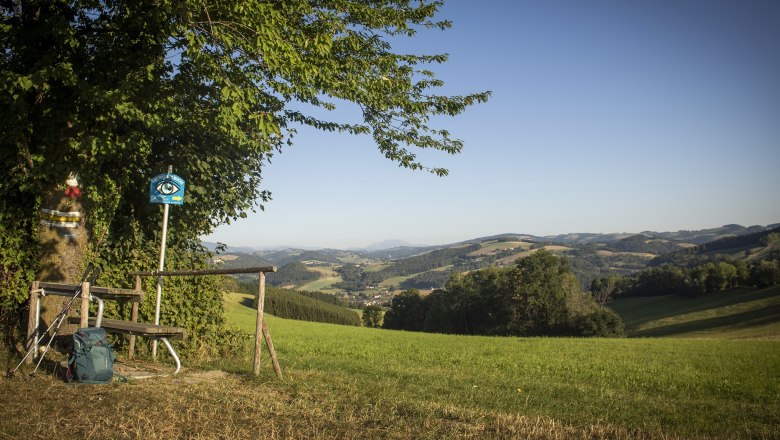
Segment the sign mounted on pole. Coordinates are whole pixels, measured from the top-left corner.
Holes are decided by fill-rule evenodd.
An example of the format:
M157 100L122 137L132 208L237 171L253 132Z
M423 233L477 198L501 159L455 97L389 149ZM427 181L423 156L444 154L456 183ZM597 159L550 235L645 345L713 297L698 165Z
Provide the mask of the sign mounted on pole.
M169 208L169 205L183 205L184 200L185 182L181 177L173 174L173 169L170 164L166 173L160 174L152 178L150 184L150 203L164 204L163 214L162 235L160 256L159 263L159 271L163 272L164 268ZM163 281L162 276L158 276L157 283L157 289L154 324L159 326L160 320L160 307ZM152 356L156 361L157 347L157 338L152 340Z
M150 184L150 203L164 204L183 205L184 201L185 181L179 176L172 173L163 173L152 178Z

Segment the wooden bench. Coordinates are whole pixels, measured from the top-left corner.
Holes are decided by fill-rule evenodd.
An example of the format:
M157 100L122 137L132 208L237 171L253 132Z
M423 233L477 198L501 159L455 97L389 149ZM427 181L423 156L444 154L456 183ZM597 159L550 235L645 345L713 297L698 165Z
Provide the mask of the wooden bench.
M102 319L101 327L109 331L131 335L151 337L165 337L173 339L183 339L186 333L185 329L178 327L166 326L150 324L138 322L110 319ZM95 326L97 321L97 317L89 317L89 326ZM73 317L69 319L76 324L80 318Z
M73 297L81 286L81 313L79 317L68 317L68 323L77 324L81 327L98 326L109 332L126 334L130 335L128 357L132 358L134 353L135 337L139 336L155 338L160 340L165 344L175 361L177 366L174 374L178 373L181 367L180 359L167 338L182 339L186 334L185 329L178 327L157 325L137 322L138 305L143 299L144 293L140 288L140 283L136 283L136 289L126 289L92 286L85 282L82 286L57 283L40 282L36 281L32 284L30 300L30 311L28 319L28 340L31 344L37 340L38 324L40 317L40 300L42 296L55 295ZM131 321L102 318L102 300L112 300L128 302L132 302ZM88 303L89 299L96 299L99 303L99 316L89 317Z

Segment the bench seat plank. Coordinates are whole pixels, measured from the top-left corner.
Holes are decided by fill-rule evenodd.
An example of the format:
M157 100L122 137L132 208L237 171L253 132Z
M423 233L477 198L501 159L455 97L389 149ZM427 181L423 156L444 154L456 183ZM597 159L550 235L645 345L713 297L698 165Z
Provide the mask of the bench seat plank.
M121 300L133 302L142 302L144 296L144 292L140 290L94 286L90 286L90 293L102 299ZM39 288L43 289L48 294L67 296L73 296L76 291L80 286L60 283L39 282Z
M109 319L104 318L101 323L101 327L108 331L128 334L132 335L158 337L167 337L173 339L180 339L184 337L186 333L184 328L168 326L164 326L138 322L125 321L121 320ZM89 325L93 327L96 323L96 317L89 317ZM78 318L70 318L70 322L78 323Z

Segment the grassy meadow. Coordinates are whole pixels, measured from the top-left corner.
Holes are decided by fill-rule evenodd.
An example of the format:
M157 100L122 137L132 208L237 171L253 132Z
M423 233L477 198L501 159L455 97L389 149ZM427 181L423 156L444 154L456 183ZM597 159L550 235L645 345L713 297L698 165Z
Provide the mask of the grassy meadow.
M600 438L621 439L648 438L780 438L780 341L670 338L585 339L581 338L514 338L438 335L351 327L286 320L268 316L268 323L285 377L276 380L265 352L261 377L251 376L251 352L233 359L223 359L197 364L184 358L185 371L177 376L101 386L68 385L45 374L30 380L20 376L0 381L2 420L0 438L42 438L54 432L63 438L86 436L93 438L442 438ZM243 294L226 294L226 309L230 324L254 332L254 311L242 305ZM73 417L73 412L99 407L95 421Z
M660 336L696 338L761 339L780 340L780 285L757 290L735 290L711 293L699 298L692 299L675 296L646 297L622 299L614 301L609 305L622 316L628 336L637 337L656 337Z
M575 426L607 425L620 431L686 437L733 437L752 436L771 438L780 434L780 341L754 341L667 339L494 338L428 334L345 327L268 318L281 361L290 374L311 374L319 378L312 387L321 387L325 394L330 387L343 388L352 385L367 392L363 397L424 407L451 408L500 416L519 416L550 420ZM231 293L227 305L231 321L250 331L254 324L253 311L245 308Z

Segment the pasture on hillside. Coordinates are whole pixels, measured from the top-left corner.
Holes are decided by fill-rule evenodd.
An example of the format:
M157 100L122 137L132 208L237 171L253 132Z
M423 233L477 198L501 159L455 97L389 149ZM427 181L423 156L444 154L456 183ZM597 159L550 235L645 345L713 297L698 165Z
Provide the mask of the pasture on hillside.
M285 376L277 381L265 353L261 377L251 376L251 337L244 355L198 363L184 358L186 370L178 376L100 386L68 385L44 373L31 380L21 377L0 380L0 438L59 436L65 438L142 438L156 439L180 437L207 438L588 438L633 439L640 438L780 438L780 341L666 338L608 339L486 337L414 333L286 320L268 316L268 322ZM255 311L246 307L248 295L227 294L225 305L229 322L252 333ZM72 416L87 409L90 418Z
M450 407L504 416L539 417L577 426L606 425L631 431L682 436L755 436L769 438L780 434L780 341L754 341L655 339L511 338L441 335L346 327L272 319L271 326L282 364L293 375L303 373L317 376L316 383L304 382L333 398L327 387L341 388L355 386L380 400L433 407ZM249 330L253 324L252 312L235 301L225 304L231 321Z
M652 337L661 336L695 338L761 339L780 340L780 285L766 288L748 290L738 289L710 293L698 298L687 298L674 295L618 299L610 303L610 307L620 315L624 321L627 335L631 337Z

